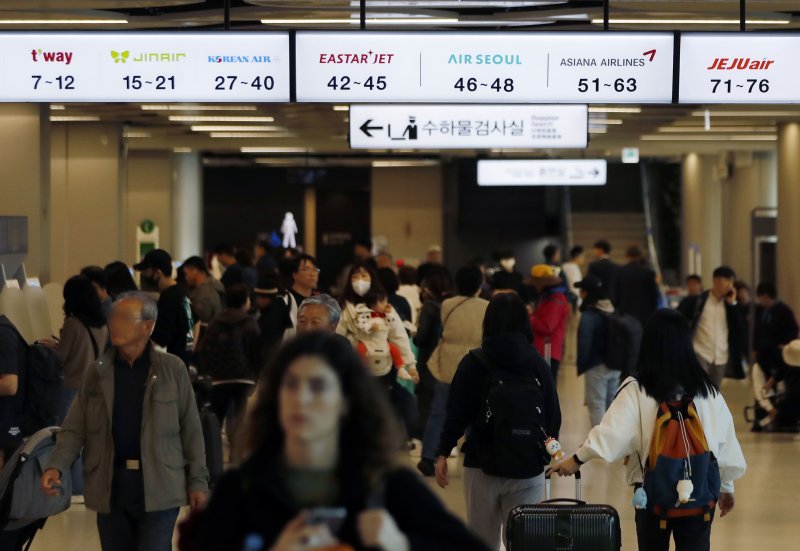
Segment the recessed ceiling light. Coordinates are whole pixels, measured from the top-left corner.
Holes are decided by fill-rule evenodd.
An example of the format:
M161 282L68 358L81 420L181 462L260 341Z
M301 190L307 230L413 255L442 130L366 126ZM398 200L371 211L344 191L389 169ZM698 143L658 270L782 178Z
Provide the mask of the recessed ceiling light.
M601 124L608 125L619 125L623 124L623 120L619 119L615 119L593 118L589 118L589 123Z
M273 133L267 132L212 132L209 134L211 138L226 138L235 139L239 138L243 139L264 138L289 138L296 137L296 135L291 133L281 133L277 132Z
M129 20L123 19L0 19L0 25L108 25L127 24Z
M337 111L348 112L350 108L349 105L334 105L332 110Z
M251 132L255 131L264 132L278 132L288 130L284 127L256 125L191 125L190 130L198 132Z
M437 160L433 159L411 159L405 160L378 160L372 161L371 166L375 168L387 168L410 167L438 166L441 163Z
M100 121L100 116L86 115L87 116L79 115L69 115L65 116L51 116L50 119L51 122L93 122Z
M458 18L419 17L421 18L396 18L384 17L382 18L367 18L366 23L370 25L431 25L454 24L459 23ZM331 18L329 19L262 19L261 23L267 25L359 25L361 21L357 18Z
M170 115L168 120L175 122L274 122L274 117L268 116L220 116Z
M65 105L57 104L52 104L50 105L50 109L51 111L60 110L65 110L66 108L66 106Z
M677 126L659 127L657 132L664 133L699 132L699 133L706 132L726 133L741 132L776 132L777 128L774 126L769 125L767 126L715 126L707 130L704 126L688 127L690 126Z
M592 134L604 134L608 132L607 128L603 127L590 127L589 129L589 133Z
M722 25L740 25L740 19L622 19L618 18L616 19L609 19L609 24L625 24L648 25L713 25L717 24ZM746 20L746 24L755 25L782 25L790 23L789 19L781 20L755 20ZM603 24L604 20L601 18L592 19L592 24Z
M603 107L591 106L587 109L589 113L641 113L642 109L638 107Z
M730 136L721 135L642 135L639 140L646 141L777 141L777 135L728 135Z
M177 147L173 148L173 153L190 153L192 152L192 148L188 147Z
M170 104L161 105L153 104L141 104L141 109L145 111L256 111L258 107L251 105L192 105Z
M300 147L240 147L240 153L308 153L312 151L312 149Z
M711 110L711 117L773 117L800 116L800 110L796 111L732 111L723 111ZM706 112L707 111L693 111L690 116L704 117Z
M123 133L123 138L148 138L152 137L152 134L148 132L138 131L127 131Z

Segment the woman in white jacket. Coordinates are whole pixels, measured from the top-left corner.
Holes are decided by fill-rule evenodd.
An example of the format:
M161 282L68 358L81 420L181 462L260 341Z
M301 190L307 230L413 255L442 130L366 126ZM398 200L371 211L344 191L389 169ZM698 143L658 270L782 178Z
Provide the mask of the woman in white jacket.
M562 476L571 476L587 461L598 459L611 463L626 459L628 484L639 486L643 482L660 403L673 399L677 395L693 399L710 450L718 463L721 482L720 488L711 488L719 495L718 504L722 518L734 508L734 481L742 477L746 470L746 463L735 433L732 416L724 399L700 365L693 350L690 326L679 313L669 310L661 310L652 316L645 325L638 373L622 383L620 390L600 424L594 428L577 452L560 463L553 471ZM636 520L639 549L643 551L668 551L672 535L678 551L710 550L710 534L713 514L708 520L701 516L670 519L665 526L648 506L636 511Z

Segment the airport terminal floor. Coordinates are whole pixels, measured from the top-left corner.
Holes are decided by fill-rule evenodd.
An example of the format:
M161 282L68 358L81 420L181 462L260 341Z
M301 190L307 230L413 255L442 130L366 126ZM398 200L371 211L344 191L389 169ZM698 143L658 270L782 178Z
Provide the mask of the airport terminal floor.
M800 441L800 436L785 434L754 434L750 432L750 424L744 422L742 409L752 402L750 386L743 382L727 380L723 386L723 393L734 415L738 437L748 461L748 473L736 486L736 508L730 516L716 520L712 536L712 548L735 551L759 548L789 549L794 533L792 508L800 488L800 478L792 474L792 466ZM621 518L623 549L636 549L636 535L630 488L625 485L623 467L593 462L583 468L583 498L589 502L613 505L619 512ZM44 530L31 547L32 551L47 551L55 548L64 551L100 551L96 527L96 515L77 504L67 512L49 520ZM583 382L575 374L574 366L565 366L558 382L564 417L564 431L560 440L566 450L573 451L582 442L589 430L588 412L582 405L584 393ZM445 490L440 489L431 481L430 486L452 511L462 518L466 516L462 482L459 467L460 459L450 458L453 474L450 486ZM572 478L553 478L553 497L574 497L574 483ZM408 468L414 469L417 459L408 458Z

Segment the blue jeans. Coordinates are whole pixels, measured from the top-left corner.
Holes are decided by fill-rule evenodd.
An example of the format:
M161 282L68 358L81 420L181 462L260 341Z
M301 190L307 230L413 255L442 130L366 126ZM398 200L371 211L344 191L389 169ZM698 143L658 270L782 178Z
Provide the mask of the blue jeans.
M602 364L590 369L584 374L585 382L585 389L586 401L589 411L592 427L599 425L605 413L612 402L619 385L621 375L619 371L611 370Z
M174 530L179 511L178 508L152 512L145 512L144 482L141 470L135 471L118 468L114 471L111 501L111 513L97 513L97 522L102 551L171 551Z
M434 392L434 396L430 412L423 437L422 454L422 459L434 460L446 419L446 408L449 395L450 385L442 383L437 381Z
M82 458L80 454L71 467L72 495L77 496L83 495L83 489L84 485L82 465ZM78 389L73 389L63 388L60 407L60 424L62 424L78 392Z

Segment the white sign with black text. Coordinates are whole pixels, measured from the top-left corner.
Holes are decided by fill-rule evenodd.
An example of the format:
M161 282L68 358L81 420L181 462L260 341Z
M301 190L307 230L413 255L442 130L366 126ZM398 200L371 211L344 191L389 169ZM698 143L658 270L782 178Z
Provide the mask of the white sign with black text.
M800 72L797 67L797 59L800 52L800 35L793 34L707 33L688 33L681 35L679 101L683 103L800 103Z
M41 102L214 101L223 102L285 102L290 100L290 54L288 33L245 33L241 32L207 33L15 33L0 33L0 101Z
M350 146L354 149L427 149L499 148L586 148L588 139L588 109L586 105L434 105L411 104L407 105L351 105L350 110Z
M478 186L600 186L606 184L607 174L607 162L603 160L594 160L580 159L574 160L561 159L557 160L479 160L477 166Z
M670 103L672 98L673 57L674 39L671 33L476 33L318 32L297 32L295 59L296 66L297 100L301 102L412 102L573 103L611 102L618 103Z

